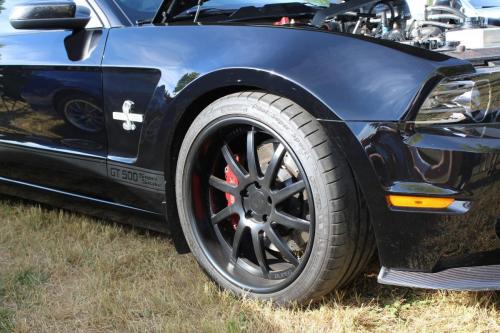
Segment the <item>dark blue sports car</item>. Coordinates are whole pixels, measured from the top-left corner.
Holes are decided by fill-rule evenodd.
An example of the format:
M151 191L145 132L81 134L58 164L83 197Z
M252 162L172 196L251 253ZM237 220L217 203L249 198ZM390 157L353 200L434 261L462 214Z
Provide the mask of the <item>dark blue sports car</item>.
M472 0L351 0L343 2L267 0L56 0L50 1L0 0L0 192L170 233L179 252L191 251L205 272L221 286L237 294L272 300L280 304L311 302L355 279L377 251L381 266L379 282L401 286L461 290L500 290L500 32L497 0L485 7Z

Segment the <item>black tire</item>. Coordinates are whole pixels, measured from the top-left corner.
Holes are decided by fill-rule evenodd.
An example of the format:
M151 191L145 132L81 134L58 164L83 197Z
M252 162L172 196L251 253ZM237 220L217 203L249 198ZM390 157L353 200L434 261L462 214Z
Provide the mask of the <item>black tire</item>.
M217 284L237 294L274 301L280 304L295 302L302 304L317 300L329 292L350 282L365 266L373 254L375 245L367 211L352 174L343 156L331 142L320 124L312 115L288 99L266 93L249 91L230 95L213 102L196 118L185 136L179 155L176 177L176 192L178 211L183 231L190 248L200 265ZM252 172L250 163L241 161L240 155L234 153L235 148L223 148L231 154L224 155L219 149L235 137L233 145L238 145L239 135L250 139L258 134L273 144L274 153L282 146L296 167L296 175L282 182L274 175L273 184L266 191L259 182L239 183L233 193L241 193L241 199L236 195L227 197L229 210L237 212L229 218L221 220L230 226L221 226L213 211L219 187L214 187L217 170L227 161L240 159L237 166L249 180ZM280 206L268 197L269 206L260 197L277 191L273 187L288 188L300 182L306 188L290 197L293 213L284 210L289 209L288 203ZM289 240L285 244L285 237L291 239L298 234L305 239L306 227L295 228L296 224L284 225L261 216L267 209L271 209L270 214L286 213L296 221L310 222L306 245ZM245 243L235 241L240 226L248 235ZM293 266L291 272L273 274L272 265L279 268ZM270 231L257 231L254 238L254 222L259 226L270 225ZM260 178L271 169L270 164L260 166ZM299 248L290 257L291 244ZM288 168L281 163L276 172ZM232 257L226 260L227 251L231 251ZM249 147L242 138L241 147ZM257 152L257 164L263 163ZM254 265L263 271L254 273ZM239 207L243 207L244 216L238 212ZM270 236L273 232L279 235L279 239ZM264 256L256 254L260 247ZM235 231L231 237L231 225ZM221 236L224 232L228 232L229 236ZM233 197L236 203L229 203ZM301 207L295 212L295 205Z

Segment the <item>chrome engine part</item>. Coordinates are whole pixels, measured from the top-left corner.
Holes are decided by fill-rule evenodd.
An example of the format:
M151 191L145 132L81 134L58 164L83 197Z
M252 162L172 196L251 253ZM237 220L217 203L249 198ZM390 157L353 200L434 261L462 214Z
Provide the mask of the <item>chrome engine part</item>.
M366 2L355 10L341 13L327 20L323 27L328 30L362 35L394 41L435 51L448 51L500 47L500 29L497 11L492 11L490 17L476 16L489 12L477 10L468 0L383 0L379 1Z

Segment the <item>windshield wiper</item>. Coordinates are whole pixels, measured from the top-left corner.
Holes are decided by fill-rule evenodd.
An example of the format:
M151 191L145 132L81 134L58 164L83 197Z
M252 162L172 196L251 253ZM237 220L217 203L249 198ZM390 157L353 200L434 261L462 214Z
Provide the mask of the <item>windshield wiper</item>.
M186 12L180 14L174 17L173 17L172 21L193 20L193 22L197 22L200 17L220 16L223 15L229 16L230 14L234 12L234 10L224 10L213 8L206 8L198 11Z
M299 17L316 14L317 7L298 3L284 3L282 4L275 4L269 5L259 8L252 6L243 7L239 9L232 14L224 21L229 22L235 22L251 20L266 19L271 19L283 17Z
M246 17L234 18L229 18L223 21L226 22L230 22L228 23L235 22L240 22L257 20L266 19L273 19L283 17L293 18L298 17L303 17L309 15L313 15L309 12L304 12L300 13L288 14L276 15L278 14L270 15L272 14L266 15L250 16Z
M140 19L136 21L136 24L139 26L145 25L153 23L153 20L151 19Z

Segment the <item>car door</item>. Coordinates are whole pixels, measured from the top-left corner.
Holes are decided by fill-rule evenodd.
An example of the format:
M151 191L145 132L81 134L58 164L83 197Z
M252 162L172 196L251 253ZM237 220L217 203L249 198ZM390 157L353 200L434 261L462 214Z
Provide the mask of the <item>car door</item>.
M86 29L77 32L60 30L14 30L9 23L9 16L13 6L27 0L0 0L0 177L4 182L15 181L85 195L100 197L106 196L101 185L107 176L106 167L107 140L103 107L101 63L108 31L102 18L92 11L92 18ZM78 0L77 4L93 8L84 0Z
M147 51L139 57L130 58L131 50L139 47L135 40L128 40L127 35L131 32L135 37L138 32L144 44L150 43L147 32L135 22L147 21L153 18L163 0L104 0L100 3L105 3L124 15L129 24L127 28L110 29L103 64L103 77L104 107L107 118L108 150L108 175L111 182L107 188L116 202L129 206L136 207L160 214L164 214L165 188L165 179L163 170L162 153L156 150L149 150L145 148L156 136L163 109L165 93L160 81L162 75L159 69L145 67ZM133 122L128 124L127 119Z

